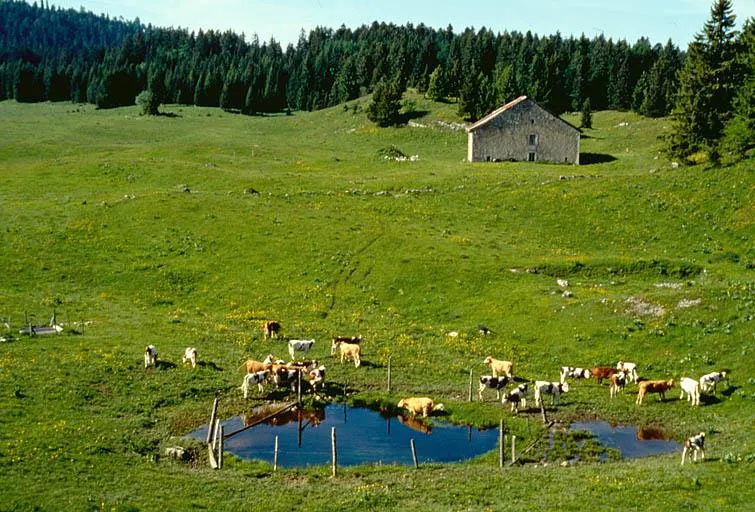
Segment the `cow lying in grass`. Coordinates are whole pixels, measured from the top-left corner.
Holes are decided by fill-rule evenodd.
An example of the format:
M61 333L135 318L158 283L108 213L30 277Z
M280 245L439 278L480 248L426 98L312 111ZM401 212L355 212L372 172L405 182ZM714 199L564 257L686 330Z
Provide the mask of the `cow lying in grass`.
M495 359L488 355L483 362L485 364L490 365L493 376L497 376L504 375L508 376L509 378L513 378L513 362Z
M684 444L681 465L684 464L686 455L689 450L693 453L693 461L696 462L698 452L700 452L702 461L705 457L704 447L705 437L705 432L700 432L699 434L691 437L686 440Z
M484 375L479 378L480 382L478 392L479 400L484 401L482 393L486 388L494 389L496 392L496 399L501 400L501 390L513 380L507 376L496 377L489 375Z
M580 379L589 379L591 375L590 370L582 368L568 367L560 367L560 382L565 383L567 378Z
M431 398L425 397L413 397L404 399L398 402L398 407L405 409L413 415L422 415L423 417L427 417L435 411L443 411L444 407L443 404L435 404Z
M674 382L673 378L668 380L656 380L642 381L638 383L638 395L636 400L636 404L641 405L645 394L650 393L658 393L661 401L665 399L665 392L673 388Z
M152 366L156 366L158 355L156 347L153 345L149 345L145 348L144 355L144 364L145 368Z
M687 395L687 400L690 401L692 406L699 406L700 398L700 385L698 381L691 378L686 377L682 377L680 381L681 394L680 399L681 400L685 398L685 395Z

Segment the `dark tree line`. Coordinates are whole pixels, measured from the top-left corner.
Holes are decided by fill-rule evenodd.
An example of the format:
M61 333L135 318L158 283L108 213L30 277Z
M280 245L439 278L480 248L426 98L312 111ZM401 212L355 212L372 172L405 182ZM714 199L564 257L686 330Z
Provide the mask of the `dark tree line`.
M376 22L353 29L316 28L284 50L276 41L262 42L229 32L163 29L73 10L62 10L45 3L32 5L16 0L0 0L0 100L90 102L104 108L133 104L138 94L147 89L159 102L214 106L251 114L291 109L312 110L339 104L372 92L381 81L401 91L412 86L438 100L458 101L460 114L471 120L524 93L555 113L579 110L589 97L592 109L632 109L649 116L664 116L672 110L683 53L669 41L665 46L642 39L633 44L604 38L546 36L515 32L494 33L485 28L454 33L452 26L439 30L412 24L401 26Z

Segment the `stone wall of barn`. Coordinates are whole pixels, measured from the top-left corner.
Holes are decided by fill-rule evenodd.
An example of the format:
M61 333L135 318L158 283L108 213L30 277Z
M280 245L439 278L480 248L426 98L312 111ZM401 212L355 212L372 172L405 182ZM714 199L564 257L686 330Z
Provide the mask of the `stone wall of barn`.
M540 107L531 100L527 99L507 110L485 124L468 133L468 160L473 162L488 161L536 161L571 164L579 164L580 132Z

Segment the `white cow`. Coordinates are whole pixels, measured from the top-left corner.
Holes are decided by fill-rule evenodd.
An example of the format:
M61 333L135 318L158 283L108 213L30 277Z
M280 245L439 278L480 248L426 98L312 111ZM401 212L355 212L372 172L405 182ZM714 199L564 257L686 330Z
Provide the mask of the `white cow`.
M712 390L715 394L717 383L722 381L727 378L727 371L723 370L725 371L712 372L703 376L699 379L700 387L700 391L708 393Z
M619 361L616 368L621 371L627 372L627 381L637 383L638 377L636 366L637 367L636 363L627 362L623 361Z
M145 368L152 366L156 366L157 359L158 355L156 347L153 345L149 345L145 348L144 355L144 364Z
M556 405L561 394L569 391L569 387L568 383L541 381L535 381L535 406L538 407L542 404L542 394L551 394L553 397L553 405Z
M681 393L680 400L685 398L685 395L687 395L687 400L691 401L691 405L694 406L699 405L700 399L700 383L696 380L687 377L683 377L680 381Z
M197 352L196 348L192 347L187 347L183 355L182 359L183 365L190 361L192 368L195 368L197 363Z
M292 360L296 359L296 353L301 353L305 357L309 351L315 343L315 339L305 340L297 340L293 339L288 341L288 349Z
M693 461L696 462L698 453L700 451L703 461L705 457L704 447L705 437L705 432L701 432L697 435L693 436L689 438L685 441L683 451L681 464L683 465L685 461L685 457L688 451L693 451Z

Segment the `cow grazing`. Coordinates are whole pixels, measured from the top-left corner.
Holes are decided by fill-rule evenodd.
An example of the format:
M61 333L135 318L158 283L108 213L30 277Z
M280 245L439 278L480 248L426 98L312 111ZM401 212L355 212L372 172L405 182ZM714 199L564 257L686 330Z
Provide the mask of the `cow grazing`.
M602 380L610 378L610 376L618 372L617 368L607 367L596 367L590 369L590 375L596 379L600 385L602 384Z
M488 375L482 375L479 380L480 382L478 391L479 399L480 401L484 401L482 393L487 388L494 389L496 392L496 399L501 400L501 391L506 385L513 381L506 375L499 377Z
M282 365L272 365L271 372L272 378L275 385L276 389L283 385L289 385L296 382L300 373L300 369L296 368L292 368Z
M444 409L443 404L435 404L431 398L425 397L414 397L403 399L398 402L398 407L405 409L415 416L420 414L424 417L427 417L435 411L443 411Z
M257 384L259 392L262 392L264 389L263 384L268 378L270 374L270 370L263 370L253 373L249 373L245 376L242 384L242 388L244 399L248 399L249 387L254 384Z
M296 353L300 353L305 357L316 341L314 339L306 340L295 340L293 339L288 341L288 349L291 359L294 360L296 359Z
M560 382L565 383L567 378L582 379L586 379L590 378L590 370L582 368L568 367L560 367Z
M145 368L152 366L156 366L158 355L156 347L153 345L149 345L145 347L144 356L144 364Z
M245 367L247 373L253 373L261 371L268 369L272 365L269 363L264 363L266 362L250 359L246 360L241 366L241 368Z
M321 389L324 385L324 381L326 368L322 365L314 369L309 372L309 378L310 384L313 390L317 390L318 385Z
M638 382L637 365L634 363L622 361L617 362L617 370L627 372L627 382Z
M504 375L508 376L509 378L513 378L513 362L495 359L488 355L483 362L485 364L490 365L493 376L497 376Z
M680 400L684 399L686 394L688 401L691 401L691 406L699 406L700 396L700 384L697 380L690 378L686 377L682 377L680 381L681 395Z
M541 381L535 381L535 402L536 408L542 404L542 394L551 394L553 398L553 405L556 405L561 394L569 391L569 387L568 383Z
M526 408L526 399L525 395L528 387L527 384L521 384L517 387L504 396L502 400L502 404L511 403L511 411L518 413L519 407Z
M711 388L714 394L715 392L717 383L727 379L728 372L725 370L721 370L723 371L714 372L707 374L703 376L699 379L700 387L700 391L707 393L711 391Z
M650 393L658 393L661 401L665 399L665 392L673 388L674 382L673 378L668 380L656 380L642 381L638 383L638 395L636 400L636 404L641 405L645 394Z
M187 347L183 355L182 359L183 365L190 361L192 368L195 368L197 364L197 352L196 348L192 347Z
M704 448L705 436L705 432L700 432L700 433L687 439L684 444L681 465L684 464L686 455L689 450L693 453L693 461L696 462L698 451L701 455L701 460L704 460L705 456Z
M610 376L610 397L613 398L619 391L623 391L625 387L626 383L628 379L628 374L624 371L619 371L619 372Z
M262 326L264 339L271 338L277 338L281 328L281 324L277 321L264 321Z
M361 344L363 338L360 334L359 336L337 336L332 339L331 350L331 356L335 355L339 346L341 343L354 344Z

